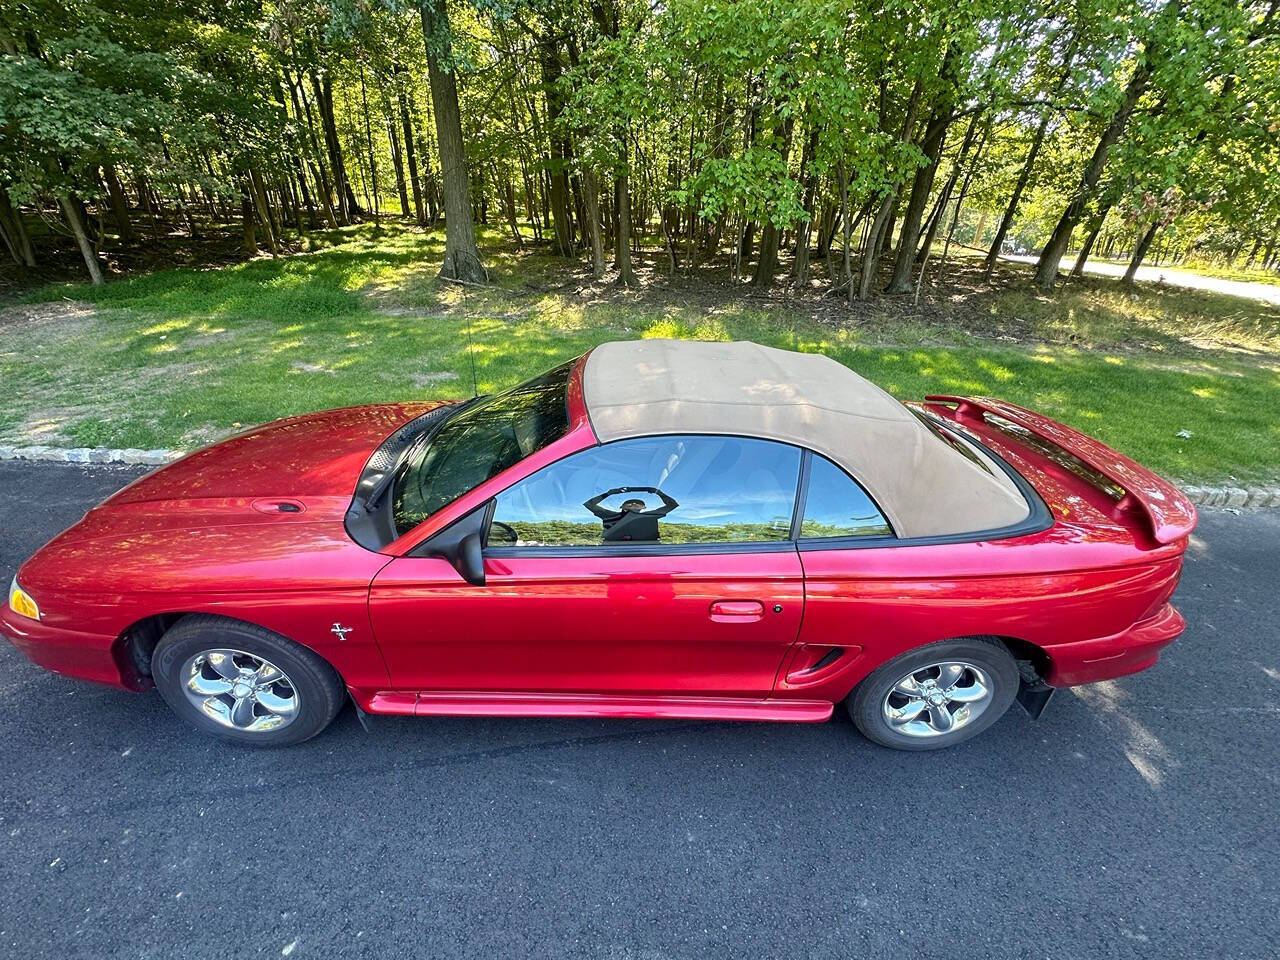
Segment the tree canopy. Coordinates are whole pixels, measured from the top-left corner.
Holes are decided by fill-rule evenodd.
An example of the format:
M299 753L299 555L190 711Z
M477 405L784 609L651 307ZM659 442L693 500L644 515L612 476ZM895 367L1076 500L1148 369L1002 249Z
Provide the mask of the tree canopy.
M672 272L720 260L731 275L760 285L822 282L849 299L910 292L960 243L989 250L988 270L1003 249L1040 250L1037 282L1050 290L1066 254L1195 257L1280 269L1280 0L976 0L963 4L931 0L381 0L0 0L0 235L12 260L33 267L40 253L30 225L39 222L74 239L91 277L100 282L104 251L164 227L196 232L234 226L245 250L278 253L300 232L385 216L446 225L444 277L469 284L487 281L473 225L499 223L517 246L539 242L625 284L635 282L632 256L648 246Z

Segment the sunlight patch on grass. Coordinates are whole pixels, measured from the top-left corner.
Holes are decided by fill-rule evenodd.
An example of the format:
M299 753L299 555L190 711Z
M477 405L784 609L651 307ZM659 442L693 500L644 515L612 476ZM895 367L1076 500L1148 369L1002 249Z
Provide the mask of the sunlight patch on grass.
M873 331L819 321L800 310L734 300L689 303L596 287L559 287L565 263L534 248L516 253L498 231L482 230L481 241L497 282L481 291L436 281L443 234L388 224L313 234L316 251L303 256L259 259L221 269L163 271L94 288L61 284L34 295L35 301L87 300L94 312L73 322L0 326L0 376L8 394L0 418L0 441L150 447L202 444L247 425L299 412L365 402L454 398L471 394L472 361L481 393L504 389L607 340L660 337L749 340L831 356L906 400L935 392L999 395L1079 426L1152 466L1182 479L1275 480L1280 473L1280 427L1272 413L1280 394L1280 313L1182 292L1142 292L1136 301L1101 285L1081 285L1052 300L1018 288L997 291L971 308L1031 332L1032 346L977 340L960 327L913 315L888 320ZM1185 339L1188 330L1218 338L1213 349L1194 348Z

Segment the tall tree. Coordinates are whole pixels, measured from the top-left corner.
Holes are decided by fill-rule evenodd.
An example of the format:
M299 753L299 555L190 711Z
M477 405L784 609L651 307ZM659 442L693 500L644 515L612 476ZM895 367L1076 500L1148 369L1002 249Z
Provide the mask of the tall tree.
M432 104L435 121L444 200L446 240L444 261L440 270L441 277L479 284L488 282L488 273L479 255L471 209L471 186L463 137L449 17L445 0L422 0L421 21L428 64Z

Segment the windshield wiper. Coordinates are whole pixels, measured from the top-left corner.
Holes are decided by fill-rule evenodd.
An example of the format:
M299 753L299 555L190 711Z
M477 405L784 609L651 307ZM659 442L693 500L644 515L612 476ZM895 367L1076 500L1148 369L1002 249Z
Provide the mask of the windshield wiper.
M429 423L426 431L405 444L395 463L382 474L359 504L362 510L367 513L375 509L400 472L412 450L421 443L426 443L439 431L442 426L456 415L480 400L482 396L475 396L450 408L441 416Z

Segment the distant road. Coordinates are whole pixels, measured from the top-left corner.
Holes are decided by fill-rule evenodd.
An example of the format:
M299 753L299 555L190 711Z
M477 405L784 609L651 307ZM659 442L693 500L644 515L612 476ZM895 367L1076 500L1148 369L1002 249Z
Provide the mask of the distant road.
M1280 306L1280 286L1257 282L1239 281L1201 275L1190 271L1157 267L1143 266L1138 269L1136 276L1137 281L1160 282L1168 285L1208 291L1257 300L1267 303ZM1087 273L1118 277L1123 276L1127 267L1123 265L1089 260L1085 267ZM1009 254L1000 256L1002 260L1033 264L1039 259L1033 255L1017 255ZM1073 260L1065 257L1063 263L1069 268Z

